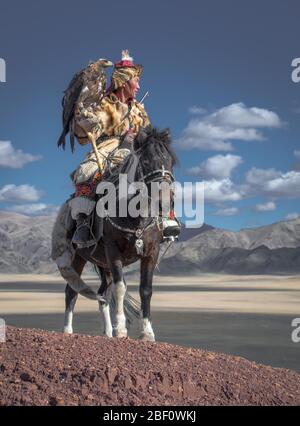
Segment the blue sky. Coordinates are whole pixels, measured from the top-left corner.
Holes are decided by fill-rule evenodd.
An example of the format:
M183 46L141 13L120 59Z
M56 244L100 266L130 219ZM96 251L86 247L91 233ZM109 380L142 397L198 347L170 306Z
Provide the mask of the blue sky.
M143 64L145 69L141 83L141 96L147 89L151 93L144 104L154 125L161 127L170 127L181 166L175 171L178 182L205 180L205 222L217 226L235 230L245 227L260 226L300 214L300 83L294 83L291 78L293 58L300 57L300 6L298 1L257 0L162 1L116 1L112 3L99 1L34 1L18 2L13 0L0 5L0 57L6 61L6 83L0 83L0 208L27 213L51 212L68 197L73 190L69 175L85 155L86 149L77 145L75 154L57 149L56 142L61 130L61 96L73 74L92 60L105 57L113 61L119 60L121 50L127 47L137 63Z

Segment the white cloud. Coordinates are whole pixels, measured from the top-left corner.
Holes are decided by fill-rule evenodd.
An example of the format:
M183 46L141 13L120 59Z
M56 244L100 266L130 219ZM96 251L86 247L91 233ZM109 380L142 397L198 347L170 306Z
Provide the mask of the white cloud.
M246 182L255 185L262 185L267 181L280 177L281 173L281 172L274 169L275 168L267 169L259 169L255 167L252 167L246 174Z
M265 183L265 192L268 194L279 197L285 197L294 198L300 196L300 172L290 171L291 172L284 173L280 176Z
M253 210L257 212L274 211L276 209L276 205L273 201L269 201L269 202L262 203L260 204L256 204L253 208Z
M290 220L296 219L300 217L300 214L295 212L293 213L287 214L285 217L285 219Z
M227 154L225 155L216 155L211 157L204 161L198 166L193 167L187 170L191 175L200 176L204 179L223 179L230 178L232 172L234 168L243 163L242 157L235 155Z
M192 114L204 114L208 111L206 109L201 107L194 106L189 108L189 112Z
M181 190L177 189L177 185L175 184L176 189L175 192L179 198L178 194L182 192L185 202L192 202L196 200L196 198L201 199L203 198L205 203L211 203L217 206L217 207L224 208L223 202L231 201L232 202L240 200L245 198L244 190L242 185L235 185L229 178L220 180L214 179L208 180L204 180L200 182L192 183L189 185L177 183Z
M43 204L45 203L36 203L32 204L29 204L15 205L7 207L6 210L10 211L27 215L49 215L54 214L58 212L59 208L58 206Z
M300 172L294 171L289 171L285 173L276 170L272 168L270 169L259 169L254 167L246 173L246 184L244 189L248 196L263 195L270 197L281 198L296 198L300 196Z
M229 207L231 208L226 208L220 209L213 213L214 215L223 216L233 216L239 214L239 209L235 207Z
M257 107L247 108L244 104L240 102L222 108L210 114L207 114L202 117L193 118L184 129L180 138L176 140L175 144L178 148L185 149L219 150L226 151L233 151L232 141L238 140L243 141L261 141L265 139L264 135L257 128L277 128L283 125L278 115L271 111Z
M10 141L0 141L0 166L12 168L16 169L21 168L26 164L41 159L41 156L37 156L30 154L24 153L22 150L14 148Z
M298 159L300 159L300 150L295 150L294 153L295 157Z
M33 186L27 184L19 185L12 184L8 184L0 189L0 201L3 202L25 201L32 202L38 201L42 195L42 191L38 190Z
M228 141L236 140L253 141L253 140L260 141L264 140L262 134L255 129L248 129L227 127L227 128L209 123L202 122L194 119L190 122L180 138L176 140L175 144L178 148L185 149L217 150L224 151L232 151L233 149L232 143Z
M223 171L209 167L207 162L203 162L194 172L199 172L200 167L207 177L202 182L204 186L204 197L205 203L210 203L214 204L222 209L225 207L220 205L220 203L231 201L232 202L244 199L248 199L260 196L268 198L270 201L254 205L251 210L259 212L276 210L275 200L281 198L296 198L300 197L300 172L292 171L284 173L273 168L269 169L259 169L254 167L246 173L244 182L237 184L230 179L231 167L228 168ZM221 178L222 173L230 177ZM189 197L194 199L195 195L193 192ZM207 178L213 176L213 171L215 176L209 179ZM236 165L239 161L236 159ZM233 161L231 165L235 164Z
M214 202L232 201L236 201L241 200L244 196L243 191L238 187L229 179L224 179L220 180L212 179L213 180L204 181L204 198L205 202L209 202L216 203Z
M240 102L222 108L213 113L210 117L210 121L216 124L224 126L244 127L268 127L272 128L281 127L283 123L281 121L277 114L269 110L255 107L247 108L244 103Z

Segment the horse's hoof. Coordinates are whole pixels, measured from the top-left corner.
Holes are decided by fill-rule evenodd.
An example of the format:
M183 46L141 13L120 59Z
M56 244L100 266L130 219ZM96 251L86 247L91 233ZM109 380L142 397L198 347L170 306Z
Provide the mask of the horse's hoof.
M155 342L155 338L154 334L148 334L142 333L139 337L140 340L147 341Z
M73 329L72 328L64 327L63 332L65 334L73 334Z
M124 338L127 337L127 331L126 329L124 330L114 330L114 337L120 338Z

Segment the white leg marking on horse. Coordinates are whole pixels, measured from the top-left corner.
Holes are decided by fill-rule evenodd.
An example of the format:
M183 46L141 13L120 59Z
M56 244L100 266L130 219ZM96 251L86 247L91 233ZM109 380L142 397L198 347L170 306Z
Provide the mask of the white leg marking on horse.
M72 324L73 320L73 311L67 310L65 311L64 326L63 332L67 334L72 334L73 332Z
M124 282L123 281L119 281L114 284L114 288L116 301L116 311L114 328L115 336L118 337L127 337L126 320L124 313L124 298L126 290L126 287Z
M155 337L150 320L147 318L142 318L141 321L141 330L140 339L150 341L155 341Z
M113 332L110 314L110 308L108 303L103 303L99 302L99 308L104 324L104 332L105 336L110 337L112 337L113 336Z

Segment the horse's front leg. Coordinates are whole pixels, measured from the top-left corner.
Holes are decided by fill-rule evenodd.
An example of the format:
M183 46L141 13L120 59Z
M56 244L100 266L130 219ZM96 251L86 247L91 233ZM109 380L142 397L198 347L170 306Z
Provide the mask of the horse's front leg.
M102 318L102 321L104 325L104 332L105 336L110 337L114 336L113 335L110 312L110 308L109 304L111 299L112 279L110 272L106 271L99 267L99 270L101 274L101 278L102 282L97 294L103 295L107 302L102 301L98 301L99 305L100 314Z
M140 328L141 330L139 338L143 340L151 341L155 341L155 336L152 327L150 315L150 306L152 294L152 289L153 275L156 262L158 256L155 256L155 260L153 257L142 258L141 261L140 287L139 289L141 301L141 321Z
M113 277L113 284L114 282L113 290L116 303L115 310L115 315L113 327L114 337L127 337L126 319L124 311L124 301L126 290L126 286L123 279L123 272L122 267L123 267L120 253L118 248L114 242L110 242L105 244L105 248L106 258Z
M102 320L104 324L104 335L108 337L113 337L112 324L111 326L110 309L109 304L110 303L106 302L99 301L99 307L100 315L102 316Z

